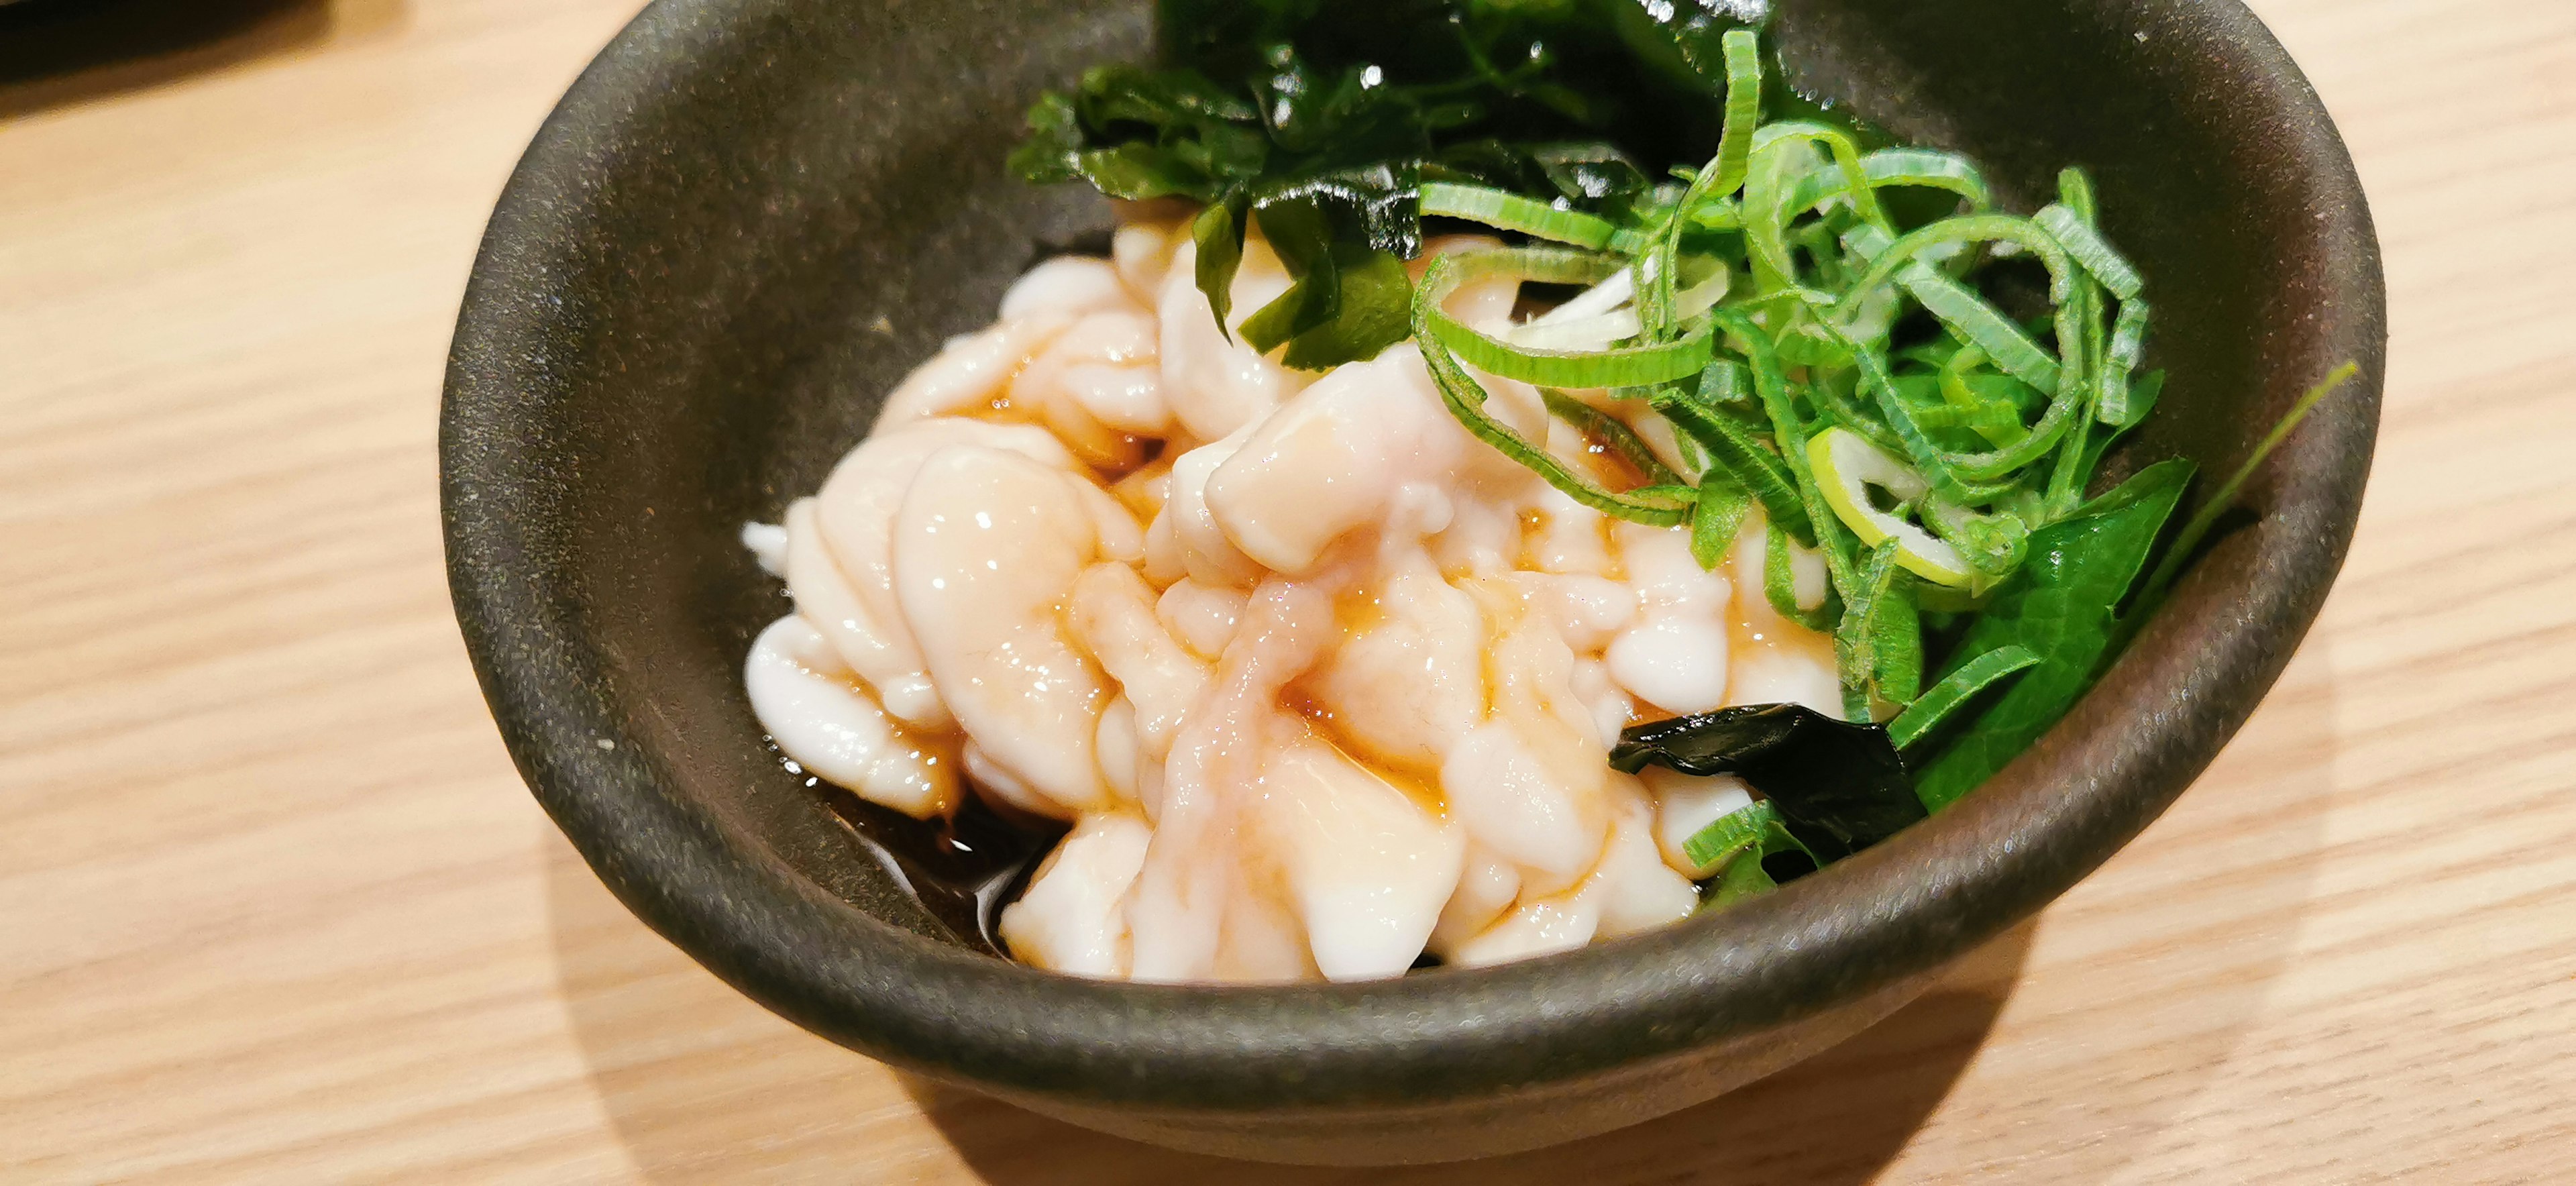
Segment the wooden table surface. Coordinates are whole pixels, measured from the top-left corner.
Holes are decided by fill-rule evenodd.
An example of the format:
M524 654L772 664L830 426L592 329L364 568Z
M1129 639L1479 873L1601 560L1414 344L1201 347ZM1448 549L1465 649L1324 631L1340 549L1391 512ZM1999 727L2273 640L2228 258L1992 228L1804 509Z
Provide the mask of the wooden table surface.
M2576 1178L2576 330L2576 5L2563 0L2262 0L2343 125L2373 200L2387 253L2394 334L2384 437L2357 546L2321 623L2267 703L2193 792L2108 867L1890 1022L1765 1084L1624 1134L1476 1167L1377 1173L1232 1165L1133 1146L900 1076L794 1029L726 989L623 912L524 794L473 684L443 586L434 481L434 414L452 317L490 203L534 126L635 0L141 0L195 23L137 59L54 16L0 26L0 1180L1236 1183L2477 1182Z

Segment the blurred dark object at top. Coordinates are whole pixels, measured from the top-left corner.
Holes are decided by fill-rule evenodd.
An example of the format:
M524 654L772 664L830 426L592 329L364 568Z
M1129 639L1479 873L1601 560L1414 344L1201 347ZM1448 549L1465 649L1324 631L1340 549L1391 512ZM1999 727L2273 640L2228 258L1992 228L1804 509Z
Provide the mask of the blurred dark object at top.
M403 9L403 0L0 0L0 119L144 88L312 44L350 25L373 25Z

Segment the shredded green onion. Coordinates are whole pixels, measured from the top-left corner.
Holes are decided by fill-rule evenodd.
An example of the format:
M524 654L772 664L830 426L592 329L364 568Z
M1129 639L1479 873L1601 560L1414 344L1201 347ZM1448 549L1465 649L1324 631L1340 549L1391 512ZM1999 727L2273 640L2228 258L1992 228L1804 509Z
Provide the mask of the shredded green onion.
M1728 472L1709 473L1699 484L1691 522L1690 550L1695 560L1705 569L1714 570L1725 561L1743 527L1754 501L1749 491Z
M1606 219L1576 211L1562 210L1520 195L1489 187L1429 181L1421 186L1420 205L1422 215L1458 218L1508 231L1594 250L1610 247L1620 229Z
M2358 374L2358 364L2348 361L2334 369L2325 379L2305 393L2257 444L2244 463L2211 496L2174 539L2156 570L2142 588L2138 607L2147 609L2157 602L2215 524L2232 507L2246 482L2322 400Z
M1449 410L1471 433L1542 477L1552 486L1582 504L1608 514L1651 525L1672 526L1687 521L1693 500L1672 493L1672 487L1657 487L1625 493L1609 491L1579 473L1484 410L1488 395L1439 338L1437 322L1446 319L1438 310L1438 303L1457 288L1459 272L1473 270L1472 260L1478 255L1502 255L1503 251L1445 256L1435 262L1415 294L1413 317L1415 334L1427 367Z
M1728 417L1704 407L1685 395L1666 389L1651 397L1651 405L1685 435L1698 442L1710 455L1714 463L1762 503L1770 521L1802 542L1812 544L1815 537L1812 523L1798 492L1798 483L1783 459L1768 452L1749 432Z
M1637 303L1643 335L1651 341L1665 337L1677 315L1674 294L1679 265L1678 248L1686 214L1713 193L1729 193L1740 187L1759 120L1761 77L1757 35L1749 29L1727 31L1721 41L1727 80L1725 113L1719 152L1690 182L1649 251L1639 258Z
M1448 316L1439 306L1462 284L1488 276L1507 275L1544 283L1596 284L1614 274L1620 266L1608 257L1553 248L1504 248L1443 256L1424 277L1416 302L1416 326L1422 338L1437 340L1466 364L1500 377L1560 388L1644 386L1676 380L1702 371L1713 358L1711 336L1704 328L1677 340L1595 351L1565 351L1522 346L1497 340Z
M2051 204L2040 211L2033 220L2064 247L2067 253L2111 293L2123 301L2134 300L2142 290L2143 282L2133 266L2090 225L2087 219L2062 204Z
M1998 680L2039 663L2038 656L2020 646L2007 646L1979 655L1961 665L1886 724L1892 741L1902 750L1926 736L1950 714Z
M1573 426L1586 437L1598 443L1642 475L1648 487L1689 487L1686 482L1661 461L1629 425L1559 390L1543 387L1539 393L1551 414Z
M1951 191L1968 204L1971 212L1983 211L1992 205L1990 190L1981 172L1965 157L1930 149L1899 148L1877 150L1861 157L1862 172L1873 187L1910 186ZM1849 179L1837 170L1812 172L1787 194L1781 205L1785 211L1806 212L1851 192Z
M2096 414L2102 423L2118 428L2131 427L2141 419L2150 405L2134 403L2131 399L2131 376L2142 358L2150 311L2146 302L2133 298L2122 304L2105 355Z

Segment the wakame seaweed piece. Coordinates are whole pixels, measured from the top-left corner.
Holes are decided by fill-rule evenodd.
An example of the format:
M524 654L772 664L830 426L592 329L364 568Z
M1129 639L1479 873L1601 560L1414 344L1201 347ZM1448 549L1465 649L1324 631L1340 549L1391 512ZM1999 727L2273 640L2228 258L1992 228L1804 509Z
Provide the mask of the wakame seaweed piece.
M1754 29L1768 17L1769 4L1764 0L1611 0L1605 5L1618 32L1645 63L1661 72L1670 82L1696 84L1711 91L1722 90L1728 77L1724 40L1729 33Z
M1209 204L1193 219L1192 230L1195 247L1194 283L1208 298L1221 336L1232 339L1228 324L1231 313L1231 287L1240 266L1249 202L1240 196Z
M1651 189L1643 171L1616 146L1599 140L1543 143L1510 143L1488 138L1441 146L1420 164L1426 180L1471 183L1521 195L1551 207L1560 202L1573 209L1621 221L1630 213L1629 203Z
M2028 559L1988 600L1953 649L1962 659L1941 677L1944 682L1979 656L2017 646L2038 658L2005 693L1967 725L1949 745L1917 769L1915 788L1926 808L1937 811L1969 793L2040 738L2093 683L2110 656L2119 626L2118 612L2195 472L2190 462L2178 459L2152 465L2068 517L2031 533Z
M1845 722L1802 705L1775 704L1737 707L1633 726L1623 731L1609 758L1613 768L1632 774L1651 763L1696 776L1730 774L1742 778L1772 803L1794 836L1821 861L1831 861L1876 844L1927 815L1907 778L1906 768L1883 726Z

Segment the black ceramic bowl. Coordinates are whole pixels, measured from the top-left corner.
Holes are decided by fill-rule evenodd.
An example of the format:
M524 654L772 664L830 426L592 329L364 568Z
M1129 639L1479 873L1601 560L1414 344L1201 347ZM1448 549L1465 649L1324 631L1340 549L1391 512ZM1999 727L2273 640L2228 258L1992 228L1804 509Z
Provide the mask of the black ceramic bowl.
M866 431L882 392L947 336L988 322L1006 282L1042 253L1107 226L1098 198L1009 181L999 164L1030 98L1100 57L1144 53L1150 12L1138 2L660 0L602 55L545 125L499 205L467 294L448 379L442 442L447 541L458 616L499 725L535 794L609 886L645 921L738 988L802 1026L871 1056L1085 1125L1172 1145L1262 1158L1349 1162L1435 1160L1521 1149L1612 1129L1705 1100L1837 1041L1889 1013L1964 952L2043 907L2139 831L2194 779L2267 690L2310 622L2345 551L2372 452L2385 310L2376 244L2352 165L2318 100L2270 34L2233 0L1785 0L1775 31L1800 81L1910 138L1971 152L2026 210L2069 162L2094 170L2108 227L2154 285L2168 395L2131 459L2184 453L2223 473L2299 392L2346 358L2363 371L2267 468L2248 500L2263 518L2222 543L2097 689L2034 750L1952 811L1771 897L1666 930L1516 965L1349 986L1217 989L1088 982L1041 973L968 950L908 896L886 863L766 749L739 685L747 643L783 601L735 542L741 522L772 519Z

